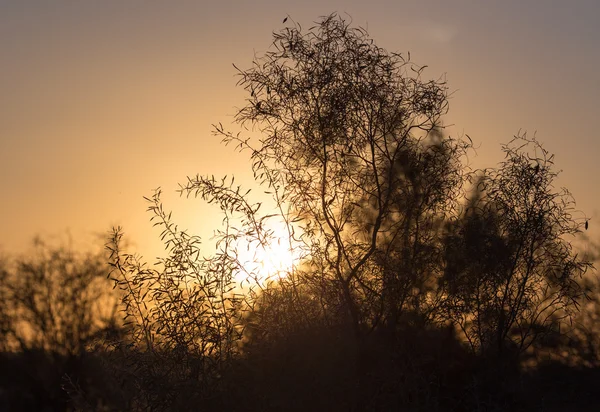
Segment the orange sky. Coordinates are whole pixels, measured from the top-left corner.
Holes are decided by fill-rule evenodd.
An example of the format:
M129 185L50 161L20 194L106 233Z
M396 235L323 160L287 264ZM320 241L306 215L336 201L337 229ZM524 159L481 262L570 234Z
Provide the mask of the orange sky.
M20 253L35 234L57 234L68 230L79 240L95 232L107 232L113 224L123 225L133 243L148 256L159 251L158 230L151 226L143 197L160 185L163 189L167 208L174 208L174 218L206 235L219 223L213 212L198 201L177 199L176 186L189 174L233 174L248 181L249 164L211 135L211 123L230 124L236 107L243 105L243 91L235 86L233 63L247 68L254 54L264 52L271 42L271 32L283 27L282 20L287 14L307 28L319 16L335 11L349 13L356 25L366 27L379 45L392 51L409 52L416 63L427 65L430 78L445 74L453 94L446 122L456 125L448 130L450 134L467 133L481 146L475 166L491 166L501 158L499 145L521 129L534 133L556 157L557 167L564 170L560 183L571 189L581 210L594 217L600 209L600 189L594 181L600 170L596 157L600 148L596 123L599 113L600 80L597 73L600 62L600 3L596 0L582 1L324 1L149 1L145 0L55 1L0 0L0 179L1 201L0 250ZM594 219L589 232L594 237Z

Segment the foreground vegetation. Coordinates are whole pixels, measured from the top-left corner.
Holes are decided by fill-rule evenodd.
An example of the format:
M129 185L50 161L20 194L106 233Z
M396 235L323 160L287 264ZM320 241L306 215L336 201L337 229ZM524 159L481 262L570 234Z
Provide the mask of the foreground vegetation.
M248 156L254 177L272 201L272 209L262 214L261 204L231 179L194 176L181 186L181 193L221 206L224 221L216 237L217 253L206 258L200 250L200 239L177 228L161 202L159 189L148 200L154 223L162 227L167 256L152 266L122 249L122 232L117 228L107 246L110 256L77 259L64 250L45 249L45 253L4 266L2 289L2 330L4 391L0 397L10 409L143 410L470 410L596 410L592 383L599 377L597 319L596 289L592 268L593 257L576 252L571 243L587 224L567 190L556 189L553 156L536 140L520 134L502 147L506 159L495 168L472 171L466 164L472 149L472 139L445 135L442 119L447 111L447 86L440 80L424 80L424 70L401 55L377 47L366 33L332 14L304 33L297 24L275 33L272 49L239 74L239 83L249 94L236 119L241 127L259 132L260 138L247 138L217 125L214 133ZM260 265L250 265L242 258L243 250L266 250L279 239L273 224L285 227L284 241L297 264L279 273L264 273ZM21 381L11 372L18 368L28 372Z

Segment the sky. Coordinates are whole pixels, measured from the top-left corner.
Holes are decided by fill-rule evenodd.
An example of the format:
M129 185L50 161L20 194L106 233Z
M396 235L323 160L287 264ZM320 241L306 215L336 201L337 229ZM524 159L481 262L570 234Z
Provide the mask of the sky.
M213 123L232 125L236 108L244 105L244 91L237 86L234 66L249 67L254 57L268 50L273 30L282 30L285 16L307 28L321 16L336 12L368 30L378 45L390 51L409 52L414 63L428 66L425 75L434 78L444 75L452 92L449 114L445 117L449 135L469 134L478 147L474 166L493 166L503 158L499 146L521 130L535 135L555 157L556 168L563 170L558 183L573 192L578 208L591 217L590 236L594 237L594 217L600 226L600 187L595 182L600 173L598 127L600 84L600 3L596 0L497 1L403 0L340 1L234 0L159 1L143 0L0 0L0 253L23 253L35 235L51 237L67 233L83 246L116 225L122 225L133 247L150 258L160 253L159 229L152 227L144 196L151 196L153 188L162 187L166 209L172 209L175 221L202 235L208 246L210 234L221 222L214 209L195 199L180 199L175 190L190 175L236 175L236 180L251 185L249 162L211 134Z

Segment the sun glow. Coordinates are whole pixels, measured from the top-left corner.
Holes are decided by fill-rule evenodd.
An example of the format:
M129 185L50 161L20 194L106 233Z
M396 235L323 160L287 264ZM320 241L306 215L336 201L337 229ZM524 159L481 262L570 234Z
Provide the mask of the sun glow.
M292 272L302 256L302 249L298 243L294 241L290 242L290 237L284 225L280 224L272 228L265 242L262 243L255 239L253 241L243 240L239 242L236 249L237 254L237 258L240 268L239 272L235 276L235 280L242 288L254 285L266 286L273 281L277 281L286 277Z

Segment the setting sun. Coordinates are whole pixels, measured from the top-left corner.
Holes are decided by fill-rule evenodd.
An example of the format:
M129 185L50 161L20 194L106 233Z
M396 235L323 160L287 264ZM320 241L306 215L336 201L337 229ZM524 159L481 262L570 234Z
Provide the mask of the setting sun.
M302 256L300 246L290 242L288 233L283 224L272 225L271 231L265 246L256 240L250 241L244 239L239 242L236 248L238 262L241 269L235 277L236 282L242 287L248 286L248 284L257 284L261 286L265 286L271 281L276 281L286 277L293 269Z

